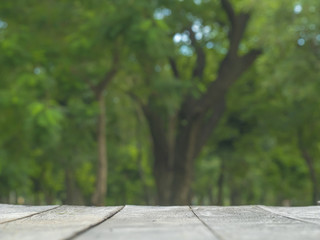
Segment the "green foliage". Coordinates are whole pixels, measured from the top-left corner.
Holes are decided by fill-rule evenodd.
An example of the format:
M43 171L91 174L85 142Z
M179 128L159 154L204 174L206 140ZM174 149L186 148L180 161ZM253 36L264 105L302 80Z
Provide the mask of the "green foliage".
M207 91L208 84L215 80L220 62L228 49L228 20L218 1L156 1L138 0L79 1L75 0L59 1L19 1L2 0L0 7L0 200L8 203L10 193L14 192L31 204L68 202L71 189L80 193L78 197L84 204L89 204L96 180L95 170L97 165L97 143L95 137L98 112L98 104L89 83L97 84L105 77L115 60L113 53L118 57L117 75L109 85L106 93L107 129L109 167L107 204L155 204L155 187L152 169L152 146L150 134L137 99L145 104L152 99L153 110L158 111L163 119L170 119L176 115L184 97L188 95L198 97ZM310 172L299 146L299 133L305 149L314 160L314 172L319 173L320 142L319 105L320 39L319 2L314 0L286 1L264 1L242 0L232 2L236 12L247 11L253 14L239 51L242 56L253 48L262 48L264 52L253 68L235 84L229 93L227 101L228 109L218 127L196 162L192 197L195 204L216 204L218 200L219 178L223 173L222 198L224 204L283 204L289 202L295 205L312 203L313 183L310 179ZM196 43L205 50L207 67L201 80L192 76L193 67L197 59L187 31L191 26L198 35ZM180 76L173 75L168 59L174 59ZM316 185L318 197L320 190Z

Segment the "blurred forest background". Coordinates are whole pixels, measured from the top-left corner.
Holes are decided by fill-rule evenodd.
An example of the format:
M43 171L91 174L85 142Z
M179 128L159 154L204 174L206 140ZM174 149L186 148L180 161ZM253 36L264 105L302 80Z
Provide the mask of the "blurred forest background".
M26 204L78 204L93 205L148 204L194 204L235 205L244 204L299 205L313 204L319 199L320 149L320 1L316 0L55 0L0 0L0 202Z

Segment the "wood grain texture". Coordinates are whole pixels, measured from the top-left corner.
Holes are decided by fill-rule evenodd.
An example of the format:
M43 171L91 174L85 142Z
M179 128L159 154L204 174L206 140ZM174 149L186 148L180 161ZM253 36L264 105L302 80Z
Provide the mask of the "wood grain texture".
M0 224L5 222L12 221L39 213L45 211L58 207L56 206L28 206L16 205L0 204Z
M290 218L310 223L318 224L320 227L320 206L316 206L298 207L273 207L261 206L261 208L262 208L273 213Z
M284 240L288 239L293 240L320 240L320 227L315 224L291 218L277 214L267 210L260 206L242 206L240 207L192 207L193 210L201 220L211 228L219 237L219 239L230 240L246 240L250 239L263 240ZM277 209L277 213L282 210Z
M70 237L106 219L122 208L120 207L91 207L69 206L61 206L50 211L45 212L26 218L6 223L0 224L0 239L3 240L30 240L50 240L65 239Z
M204 240L210 239L211 240L218 240L199 220L187 206L183 207L157 207L135 206L126 206L121 212L98 226L88 231L76 238L77 240L90 239L111 239L115 240L134 239L144 240L171 239L191 239L195 240L199 239Z

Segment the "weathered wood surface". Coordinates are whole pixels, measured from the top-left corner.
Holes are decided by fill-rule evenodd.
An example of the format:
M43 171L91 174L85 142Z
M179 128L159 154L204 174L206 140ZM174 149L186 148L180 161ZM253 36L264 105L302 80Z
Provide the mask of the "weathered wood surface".
M31 216L0 224L0 240L10 239L31 239L29 240L38 239L47 240L64 239L69 238L84 231L105 220L110 217L123 207L91 207L69 206L60 206L51 210L40 212Z
M147 206L101 207L59 206L24 206L0 205L0 240L13 239L43 239L47 240L56 239L75 239L79 240L88 239L113 239L117 240L126 239L149 239L153 240L162 239L167 240L171 239L236 240L248 239L267 240L320 240L320 206L300 207L282 207L250 206L228 207L207 206L155 207Z
M58 206L24 206L14 205L0 204L0 224L3 223L11 221L15 219L22 218L29 216L31 216L40 212L46 211L54 208Z
M315 223L320 225L320 206L297 207L296 208L288 207L271 207L261 206L261 208L263 208L267 210L283 216L303 221Z
M130 239L152 240L169 239L190 239L212 240L216 239L206 227L206 226L202 224L187 206L181 207L154 207L132 206L126 206L123 210L108 221L87 232L78 238L82 240L89 239L94 239L101 240L106 238L107 235L109 239L125 240Z
M219 239L242 240L252 239L267 240L320 240L320 225L314 223L301 220L303 216L299 217L298 213L302 213L308 215L312 215L316 218L319 217L319 213L320 207L308 208L301 209L295 208L284 209L285 214L283 214L281 208L272 208L271 212L269 208L261 206L244 206L240 207L194 207L193 210L206 225L211 228ZM312 212L318 212L314 216ZM292 209L293 214L291 215L290 209Z

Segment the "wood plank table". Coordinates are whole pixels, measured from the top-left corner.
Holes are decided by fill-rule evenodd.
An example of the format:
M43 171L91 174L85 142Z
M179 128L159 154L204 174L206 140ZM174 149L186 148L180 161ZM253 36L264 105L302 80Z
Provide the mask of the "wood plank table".
M296 207L241 206L229 207L207 206L171 206L167 207L151 206L124 206L102 207L66 206L25 206L0 204L0 240L6 240L39 239L43 240L60 239L68 240L73 239L112 239L116 240L125 239L138 239L149 240L168 239L235 240L250 239L265 240L320 240L320 206Z

